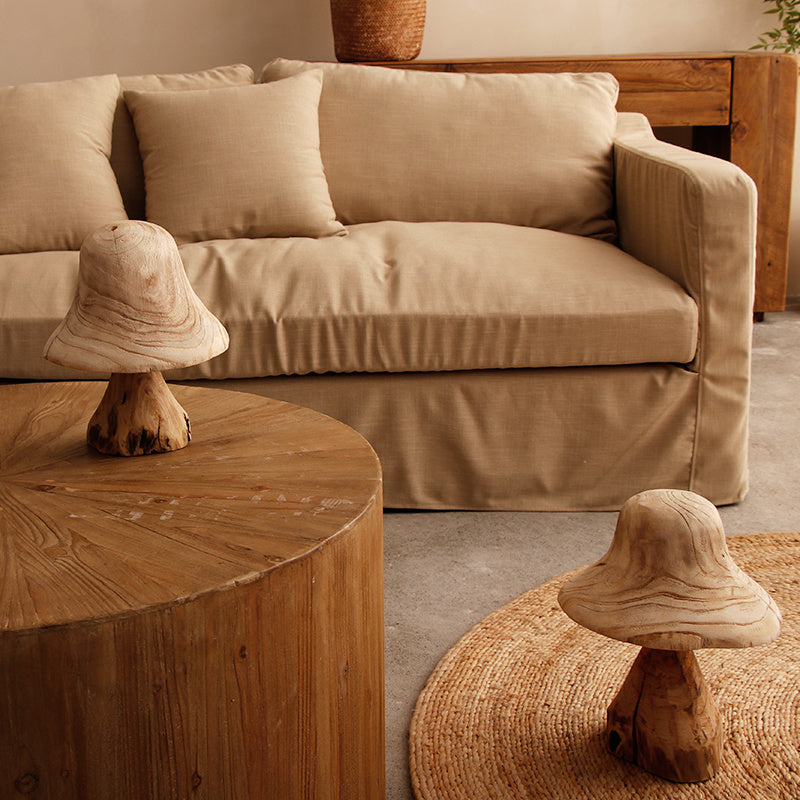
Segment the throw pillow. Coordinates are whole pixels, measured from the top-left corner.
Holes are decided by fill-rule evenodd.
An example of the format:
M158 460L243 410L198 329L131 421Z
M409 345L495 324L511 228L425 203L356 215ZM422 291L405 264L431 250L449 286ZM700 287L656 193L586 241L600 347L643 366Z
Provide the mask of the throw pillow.
M79 249L84 237L100 226L127 218L115 177L109 161L113 114L119 92L119 82L115 74L56 82L36 83L0 88L0 253Z
M122 91L118 100L112 132L111 164L115 172L128 216L132 219L145 219L145 208L144 177L142 163L133 123L122 93L126 91L170 91L219 88L229 86L254 84L254 73L252 68L242 63L189 73L153 74L119 77Z
M318 105L322 83L322 71L315 70L269 85L257 85L205 90L149 93L125 92L125 98L133 117L144 165L147 219L167 229L181 243L219 238L304 236L317 237L345 232L343 226L336 220L319 151Z
M344 224L385 220L424 221L487 221L552 229L612 239L616 229L612 216L613 142L616 120L617 81L610 74L451 74L351 64L323 64L277 59L264 66L261 81L268 82L322 66L325 79L319 108L321 149L334 207Z

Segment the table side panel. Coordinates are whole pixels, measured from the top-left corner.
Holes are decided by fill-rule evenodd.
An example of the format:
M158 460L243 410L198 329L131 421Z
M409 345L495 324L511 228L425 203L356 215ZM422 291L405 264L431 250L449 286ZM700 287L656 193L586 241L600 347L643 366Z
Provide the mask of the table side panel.
M182 450L157 456L109 457L86 451L85 427L103 384L61 383L0 387L7 412L0 420L0 732L0 797L34 796L43 800L174 800L179 797L216 800L308 798L380 800L384 795L384 699L382 500L380 465L368 442L342 423L298 406L222 389L174 388L177 398L197 422L197 439Z
M248 583L165 609L97 624L43 629L38 635L0 636L0 733L0 797L32 792L42 800L81 800L104 797L116 800L173 800L177 797L219 800L307 798L338 800L384 798L384 724L382 508L379 500L349 529L308 555Z

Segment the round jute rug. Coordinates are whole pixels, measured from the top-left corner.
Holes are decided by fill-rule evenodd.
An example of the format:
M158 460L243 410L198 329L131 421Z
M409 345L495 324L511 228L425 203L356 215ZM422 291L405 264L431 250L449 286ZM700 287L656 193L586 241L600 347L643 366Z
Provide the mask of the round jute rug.
M658 798L759 798L800 799L800 532L734 536L727 541L735 562L774 596L784 616L781 636L770 645L739 650L700 650L695 654L722 713L725 741L720 771L709 782L677 785L652 775L609 754L603 736L606 709L619 688L639 648L611 640L574 624L557 605L557 591L571 573L552 579L491 614L459 641L439 664L419 697L410 730L410 770L417 800L504 800L512 798L546 798L550 800Z

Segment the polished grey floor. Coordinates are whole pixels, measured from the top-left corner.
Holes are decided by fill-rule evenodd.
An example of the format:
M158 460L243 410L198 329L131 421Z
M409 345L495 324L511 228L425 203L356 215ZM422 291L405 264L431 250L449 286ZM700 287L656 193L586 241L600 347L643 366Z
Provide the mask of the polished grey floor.
M431 671L450 647L476 623L493 610L553 576L596 559L605 552L613 534L617 513L391 512L385 516L387 786L388 800L408 800L412 797L407 762L407 732L416 699ZM800 304L792 303L786 312L770 314L755 326L751 402L750 492L743 503L720 509L728 535L760 531L800 531Z

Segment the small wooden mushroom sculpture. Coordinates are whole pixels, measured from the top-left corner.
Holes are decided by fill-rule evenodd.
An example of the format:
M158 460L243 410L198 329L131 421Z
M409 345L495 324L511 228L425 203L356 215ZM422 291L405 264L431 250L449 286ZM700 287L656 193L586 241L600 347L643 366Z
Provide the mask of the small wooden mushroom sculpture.
M193 365L207 360L228 349L228 333L197 296L188 281L176 244L169 232L152 223L130 220L102 227L88 236L81 246L77 293L67 316L49 338L43 355L56 364L83 370L112 373L106 392L88 425L87 442L101 453L129 456L178 450L189 443L191 436L189 419L167 386L160 370Z
M688 491L653 490L631 497L621 509L611 547L603 559L583 569L561 587L558 600L564 611L580 625L617 640L641 645L641 649L623 685L608 710L606 734L610 752L676 783L708 780L718 771L724 736L719 712L692 651L701 648L738 648L768 643L780 634L781 613L768 593L732 562L718 510L705 498Z

